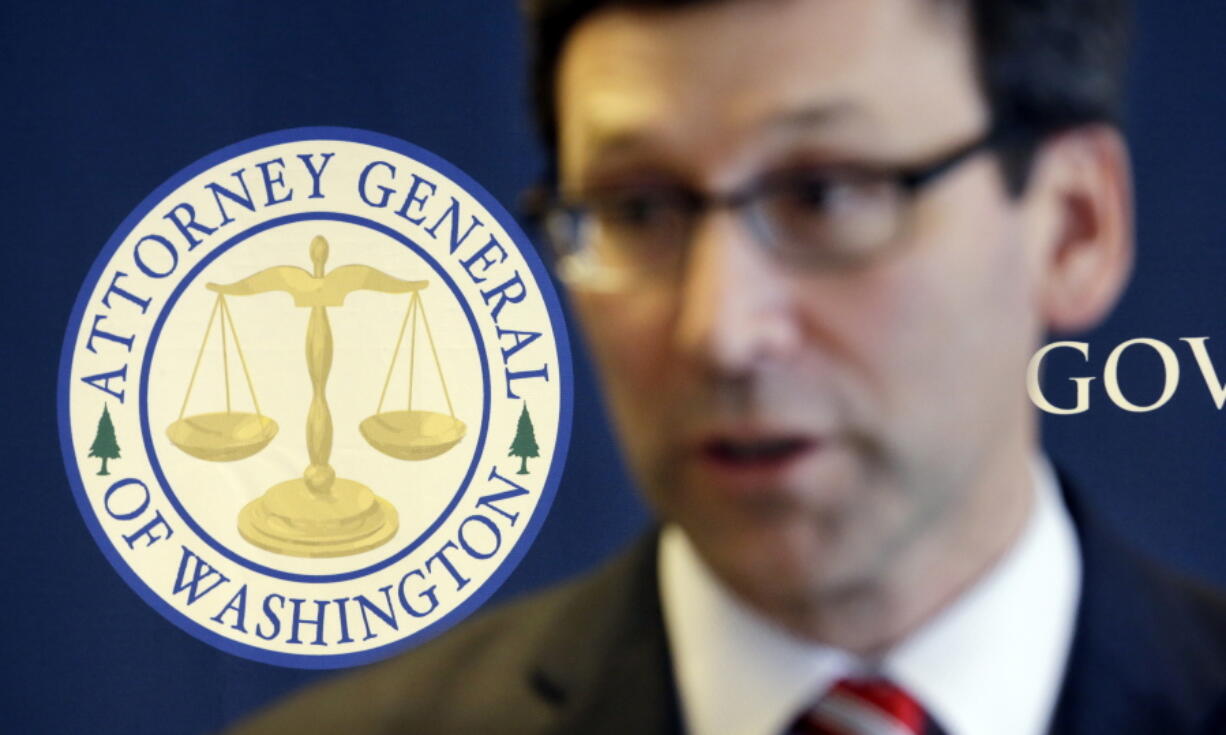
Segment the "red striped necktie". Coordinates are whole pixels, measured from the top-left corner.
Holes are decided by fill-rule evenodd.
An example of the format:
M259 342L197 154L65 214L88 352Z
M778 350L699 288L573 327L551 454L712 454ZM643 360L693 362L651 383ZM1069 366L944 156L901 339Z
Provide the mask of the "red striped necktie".
M943 731L916 700L903 690L885 678L843 679L838 681L813 707L801 715L789 731L789 735L945 735Z

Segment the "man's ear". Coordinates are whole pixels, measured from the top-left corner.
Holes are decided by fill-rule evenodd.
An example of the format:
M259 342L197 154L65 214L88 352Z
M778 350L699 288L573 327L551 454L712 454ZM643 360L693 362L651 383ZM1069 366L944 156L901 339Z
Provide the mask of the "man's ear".
M1130 162L1126 145L1118 129L1108 125L1092 125L1073 129L1049 139L1037 149L1024 204L1041 225L1031 230L1045 242L1038 243L1040 279L1038 297L1046 327L1055 332L1081 331L1099 324L1113 308L1128 281L1133 262L1133 210Z

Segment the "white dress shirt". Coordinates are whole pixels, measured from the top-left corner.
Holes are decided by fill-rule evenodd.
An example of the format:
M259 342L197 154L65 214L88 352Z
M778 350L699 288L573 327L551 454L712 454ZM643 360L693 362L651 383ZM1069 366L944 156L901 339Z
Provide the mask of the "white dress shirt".
M864 662L851 653L794 637L742 603L707 569L680 528L669 526L662 533L658 558L663 611L683 715L690 735L779 735L840 678L870 671L882 674L916 698L950 735L1039 735L1046 730L1057 701L1073 633L1081 582L1081 561L1075 532L1049 464L1041 457L1034 462L1035 503L1018 541L986 575L878 662Z

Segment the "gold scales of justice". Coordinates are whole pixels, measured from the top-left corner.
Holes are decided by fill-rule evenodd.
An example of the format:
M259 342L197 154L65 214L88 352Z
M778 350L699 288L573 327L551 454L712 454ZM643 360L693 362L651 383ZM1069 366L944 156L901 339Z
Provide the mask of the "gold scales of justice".
M166 430L171 443L191 456L214 463L245 459L263 450L278 432L277 422L262 413L225 296L246 296L278 291L291 294L295 306L311 308L306 337L306 360L313 391L306 422L306 443L310 462L300 477L278 483L243 508L238 515L238 529L247 542L280 554L307 557L346 556L375 548L392 538L398 527L398 513L390 503L359 482L338 477L329 463L333 436L332 416L326 399L326 386L333 358L333 340L327 309L342 306L348 293L361 290L411 295L375 413L360 423L360 433L375 450L400 460L424 460L444 454L464 437L467 426L456 417L420 294L429 282L401 280L363 264L344 265L324 273L330 246L322 236L314 237L309 248L314 273L292 265L271 267L231 284L208 283L207 288L218 294L193 369L178 418ZM185 415L213 324L220 318L226 411ZM449 414L413 409L413 383L419 315L427 336ZM407 410L382 411L405 333L412 320ZM234 343L255 412L232 410L227 329Z

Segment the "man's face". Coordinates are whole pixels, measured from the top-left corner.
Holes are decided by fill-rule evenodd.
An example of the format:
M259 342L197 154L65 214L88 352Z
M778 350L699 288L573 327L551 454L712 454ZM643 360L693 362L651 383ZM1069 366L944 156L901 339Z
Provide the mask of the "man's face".
M1000 489L991 483L1029 451L1032 427L1024 392L1024 366L1041 332L1035 300L1036 260L1026 219L1005 192L991 154L975 156L921 190L908 209L907 227L884 255L852 269L820 270L783 263L762 247L740 212L709 209L694 229L681 275L672 280L609 292L572 289L630 463L658 515L681 525L714 571L749 599L771 607L800 603L888 577L908 555L945 544L950 554L989 524ZM955 4L917 0L726 1L671 11L606 10L584 20L569 37L557 78L562 186L570 191L660 181L708 193L734 192L773 172L812 165L899 165L928 161L982 135L988 123L964 18Z

